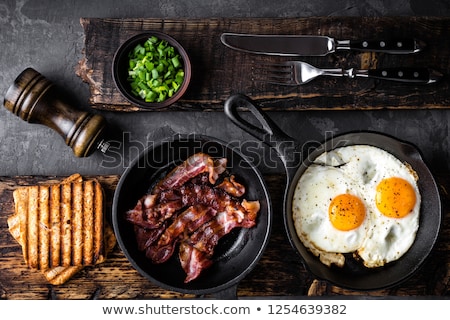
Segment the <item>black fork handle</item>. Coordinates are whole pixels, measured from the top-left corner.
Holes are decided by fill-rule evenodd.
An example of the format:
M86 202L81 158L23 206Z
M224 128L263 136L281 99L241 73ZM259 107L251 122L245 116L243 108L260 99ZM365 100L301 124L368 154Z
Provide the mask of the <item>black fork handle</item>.
M379 69L374 69L368 70L368 77L378 79L388 80L408 83L425 84L429 84L434 83L438 81L442 78L443 74L433 69L423 68L381 68Z

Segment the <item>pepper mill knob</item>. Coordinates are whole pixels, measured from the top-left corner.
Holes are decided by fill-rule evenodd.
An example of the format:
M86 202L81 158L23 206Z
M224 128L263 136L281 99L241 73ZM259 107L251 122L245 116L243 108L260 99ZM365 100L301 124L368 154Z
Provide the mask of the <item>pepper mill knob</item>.
M101 116L82 111L76 109L64 100L62 95L52 83L38 72L31 68L27 68L18 76L8 90L4 98L4 107L20 118L30 123L35 123L44 125L51 128L58 133L65 139L65 143L71 148L77 157L84 157L88 156L97 148L104 152L103 150L107 149L103 137L106 127L106 120Z

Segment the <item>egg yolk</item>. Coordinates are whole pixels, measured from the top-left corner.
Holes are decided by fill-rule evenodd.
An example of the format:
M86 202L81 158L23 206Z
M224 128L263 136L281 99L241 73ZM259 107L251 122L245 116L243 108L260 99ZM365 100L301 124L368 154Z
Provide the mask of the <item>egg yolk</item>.
M332 225L337 229L343 231L348 231L356 228L360 226L363 222L365 218L366 212L364 203L356 196L348 194L341 194L332 199L329 208L329 219Z
M376 195L375 199L378 210L385 216L393 218L402 218L409 214L414 208L416 201L416 194L412 185L404 179L397 177L392 177L381 180L376 189Z

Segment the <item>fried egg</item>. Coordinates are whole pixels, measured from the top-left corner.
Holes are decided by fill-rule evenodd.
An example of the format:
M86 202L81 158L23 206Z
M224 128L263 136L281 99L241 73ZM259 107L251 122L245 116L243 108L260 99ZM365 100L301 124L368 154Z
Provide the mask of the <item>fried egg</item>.
M320 165L312 165L302 176L294 193L293 204L293 215L295 227L298 235L304 244L320 258L322 262L328 265L332 263L339 265L343 263L344 259L343 253L354 252L362 246L368 231L367 209L364 200L353 182L343 171L336 168Z
M366 145L356 145L338 148L322 154L307 169L297 183L293 200L293 218L297 234L304 245L324 263L328 265L332 263L342 266L345 261L343 254L351 252L369 268L382 266L401 257L412 245L419 226L420 198L416 172L407 164L403 163L391 154L379 148Z

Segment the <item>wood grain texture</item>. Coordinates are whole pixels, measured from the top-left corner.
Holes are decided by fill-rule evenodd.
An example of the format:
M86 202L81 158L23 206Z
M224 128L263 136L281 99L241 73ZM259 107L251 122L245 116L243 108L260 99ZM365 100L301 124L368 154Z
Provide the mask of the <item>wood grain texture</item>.
M425 42L427 46L423 52L407 55L393 55L380 53L340 52L321 57L304 57L300 59L319 67L330 68L336 67L349 68L401 67L419 66L433 68L447 75L450 70L450 43L447 38L450 27L450 18L409 17L314 17L309 18L183 19L115 19L81 18L81 24L85 33L84 55L77 68L77 74L89 84L91 93L90 104L97 109L119 111L137 111L142 109L127 102L115 87L111 74L111 66L115 51L128 37L143 31L156 30L170 34L184 46L192 60L193 72L191 83L184 97L175 105L157 110L221 111L225 100L233 93L243 93L258 101L267 110L347 110L448 108L450 104L448 93L450 81L446 75L439 83L428 85L416 85L368 79L319 78L303 86L291 87L273 85L253 80L253 68L263 62L277 62L295 58L264 56L239 52L229 49L220 43L220 33L225 32L270 34L296 34L327 35L341 40L350 39L413 37Z
M449 295L450 258L450 182L447 177L436 177L441 192L443 203L443 222L439 239L429 258L420 270L412 277L400 285L389 289L363 292L339 288L324 281L315 279L303 266L287 240L282 220L282 200L285 180L280 176L265 176L274 207L274 222L271 239L260 261L249 275L240 282L237 293L240 298L274 297L331 296L427 296L440 297ZM107 261L94 267L86 267L66 284L59 286L53 286L46 282L42 275L29 269L24 263L20 246L9 233L6 218L14 212L13 191L17 186L53 182L59 182L64 178L23 176L21 177L0 177L0 299L157 299L196 298L193 296L164 290L142 277L131 265L117 245L108 257ZM119 176L97 176L105 191L107 214L110 214L113 195Z

